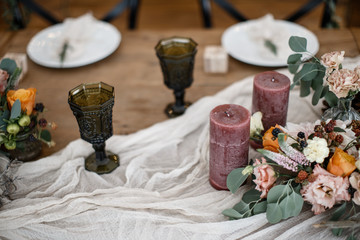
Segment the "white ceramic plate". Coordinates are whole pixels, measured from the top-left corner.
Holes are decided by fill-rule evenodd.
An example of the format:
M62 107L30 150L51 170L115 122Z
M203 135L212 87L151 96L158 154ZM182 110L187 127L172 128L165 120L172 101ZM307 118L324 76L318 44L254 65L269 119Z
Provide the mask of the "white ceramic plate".
M259 45L253 42L248 35L248 29L259 22L252 20L244 22L235 24L225 30L222 36L221 41L222 45L225 49L229 55L238 60L250 64L260 66L272 67L276 67L287 66L287 56L280 57L271 59L265 57L262 53L258 51ZM317 37L312 32L301 26L297 24L290 22L282 20L274 20L274 24L282 28L287 30L289 35L304 37L307 39L307 49L311 54L315 55L319 49L319 43ZM288 45L286 46L282 46L290 49Z
M80 56L70 59L66 59L61 66L59 58L55 53L56 49L54 49L58 43L57 44L57 39L59 39L64 29L64 24L56 24L41 31L32 38L27 47L27 53L31 60L40 65L53 68L75 68L93 63L103 59L115 51L118 47L121 41L121 34L114 26L108 23L100 21L96 21L94 25L96 29L95 33L92 38L88 40L84 45Z

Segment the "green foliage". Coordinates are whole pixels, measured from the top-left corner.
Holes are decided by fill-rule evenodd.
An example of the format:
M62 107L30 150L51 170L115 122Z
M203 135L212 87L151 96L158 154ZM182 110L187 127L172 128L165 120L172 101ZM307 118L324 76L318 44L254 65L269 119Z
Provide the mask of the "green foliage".
M266 48L267 47L274 55L277 55L277 49L276 45L274 45L272 41L268 40L265 40L264 44Z
M266 214L267 218L270 223L276 223L282 220L282 219L286 219L290 217L297 216L301 212L303 204L303 199L299 193L291 186L290 180L286 185L278 185L270 189L268 193L267 200L268 204Z
M288 65L288 69L290 73L294 74L293 81L291 88L292 90L295 85L300 85L300 96L305 97L311 94L311 88L314 92L312 99L312 105L317 105L320 99L324 97L331 107L336 105L338 100L336 96L330 90L329 92L328 86L323 86L323 80L325 75L326 69L320 62L317 58L313 57L306 63L302 63L301 58L303 54L308 54L307 47L307 42L306 38L295 36L291 36L289 40L289 47L296 53L289 56L287 61Z
M19 99L17 99L14 103L11 109L10 120L18 118L21 114L21 104Z
M41 130L39 134L39 138L47 142L50 142L51 140L51 135L49 131L45 129Z
M289 45L292 51L293 50L295 52L306 52L307 45L307 41L306 38L294 36L291 36L289 40Z
M266 201L260 198L261 192L258 191L254 189L250 190L244 194L242 200L233 207L234 208L224 210L222 213L226 216L227 216L231 219L240 219L249 217L254 215L257 214L266 212L266 209L267 205Z
M231 171L227 178L227 186L229 190L233 193L235 193L245 181L249 175L251 173L243 174L243 170L246 168L238 168Z

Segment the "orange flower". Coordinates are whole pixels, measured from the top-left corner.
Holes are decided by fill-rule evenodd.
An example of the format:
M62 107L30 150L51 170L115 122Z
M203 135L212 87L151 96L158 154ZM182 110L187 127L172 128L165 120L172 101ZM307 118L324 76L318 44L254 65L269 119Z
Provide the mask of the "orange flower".
M273 133L272 133L275 128L281 129L281 128L277 123L275 127L272 127L266 131L262 139L263 141L263 149L275 152L278 152L279 147L278 138L273 136Z
M343 177L345 176L349 176L356 168L355 164L356 160L354 156L348 154L341 149L340 148L336 148L334 154L330 160L327 167L327 171L335 175Z
M16 100L17 100L18 98L21 103L21 109L26 112L27 115L30 115L32 113L35 103L36 88L28 88L28 89L10 90L7 94L7 99L10 110Z

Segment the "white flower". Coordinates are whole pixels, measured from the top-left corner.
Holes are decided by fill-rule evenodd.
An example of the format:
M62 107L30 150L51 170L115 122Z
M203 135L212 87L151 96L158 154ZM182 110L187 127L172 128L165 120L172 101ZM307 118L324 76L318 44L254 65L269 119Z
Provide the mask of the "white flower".
M311 162L313 162L322 163L324 160L329 154L329 148L328 148L326 140L323 138L314 137L312 140L310 139L306 142L308 143L307 147L304 150L303 152L307 159Z
M262 122L262 113L260 112L256 112L251 116L250 125L250 136L252 136L259 135L264 129Z
M360 169L360 159L355 162L355 165L359 171Z
M329 68L334 69L338 69L340 65L343 62L344 58L345 51L340 51L342 52L336 51L334 52L332 52L324 54L321 58L322 64Z
M351 185L356 191L352 200L353 200L355 204L360 205L360 174L356 172L353 172L351 175L351 177L349 179Z

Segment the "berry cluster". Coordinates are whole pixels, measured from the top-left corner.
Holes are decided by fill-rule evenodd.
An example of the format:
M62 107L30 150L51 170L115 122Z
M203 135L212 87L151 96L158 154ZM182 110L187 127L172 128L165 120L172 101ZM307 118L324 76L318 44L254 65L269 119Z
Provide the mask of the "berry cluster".
M353 132L354 132L356 137L359 137L360 135L360 121L358 120L352 120L351 124L351 128Z
M329 143L332 143L330 145L338 146L344 141L344 137L342 135L335 131L336 123L336 121L335 120L331 120L327 123L324 121L322 121L320 125L316 125L314 128L314 132L313 137L316 137L323 138L327 139Z

